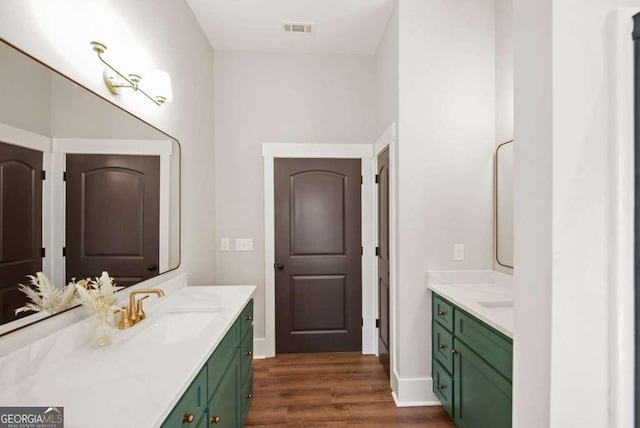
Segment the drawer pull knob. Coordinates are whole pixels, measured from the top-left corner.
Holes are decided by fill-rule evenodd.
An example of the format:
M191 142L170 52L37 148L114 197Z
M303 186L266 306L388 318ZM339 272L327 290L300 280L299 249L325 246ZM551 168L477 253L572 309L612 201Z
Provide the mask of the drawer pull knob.
M459 353L459 351L455 349L452 349L451 352L454 356L455 355Z
M221 419L220 416L214 415L216 416L212 416L210 422L211 420L211 424L216 424L220 423Z
M252 399L253 398L253 394L250 392L251 393L247 393L243 396L248 399Z
M251 356L253 355L252 351L246 351L245 354L247 356Z
M440 316L444 316L448 313L447 312L443 310L439 310L441 311L438 311L438 315Z
M447 387L447 386L442 384L438 384L438 389L443 390L441 389L446 389Z
M195 418L194 414L190 413L189 414L185 414L183 418L183 423L192 423L195 419Z
M439 344L438 347L440 349L445 349L446 347L446 345L444 344Z
M253 319L253 317L252 316L249 316L245 317L245 320L248 321L252 321Z

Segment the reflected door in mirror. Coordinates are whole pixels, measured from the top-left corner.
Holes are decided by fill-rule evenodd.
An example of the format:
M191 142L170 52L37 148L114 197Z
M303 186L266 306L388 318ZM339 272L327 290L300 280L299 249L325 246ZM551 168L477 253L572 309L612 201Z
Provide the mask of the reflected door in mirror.
M0 306L0 325L28 314L24 313L16 316L14 310L26 304L26 297L18 288L19 283L27 284L27 275L33 275L42 270L42 178L43 153L36 151L0 142Z
M66 157L66 279L97 276L103 271L108 271L118 286L128 286L158 275L159 251L159 204L160 182L160 158L156 156L72 154Z

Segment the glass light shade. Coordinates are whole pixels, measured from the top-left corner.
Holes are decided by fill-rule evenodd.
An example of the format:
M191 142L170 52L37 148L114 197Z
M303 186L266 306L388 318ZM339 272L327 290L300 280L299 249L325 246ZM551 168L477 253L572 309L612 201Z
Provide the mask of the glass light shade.
M153 70L148 76L144 76L142 80L145 90L152 96L160 96L166 98L165 102L171 102L173 98L171 80L170 76L167 72L160 70Z

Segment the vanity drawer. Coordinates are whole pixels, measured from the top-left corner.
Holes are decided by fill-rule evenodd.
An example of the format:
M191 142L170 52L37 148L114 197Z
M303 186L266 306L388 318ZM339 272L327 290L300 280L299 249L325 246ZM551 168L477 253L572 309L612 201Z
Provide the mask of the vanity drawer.
M206 409L207 401L207 365L199 373L162 425L163 428L170 428L194 426L196 422L200 420Z
M453 355L451 351L453 348L453 335L439 324L434 322L432 324L433 328L432 335L432 348L433 358L438 361L441 365L451 373L453 372Z
M239 317L220 343L212 355L207 362L208 370L208 391L209 397L213 395L217 388L229 362L233 359L237 352L239 341L239 335L241 320Z
M243 382L248 375L252 367L253 359L253 327L251 327L250 331L244 338L241 345L240 350L241 356L240 354L241 367Z
M249 375L245 378L243 387L241 391L242 396L241 399L241 410L242 424L244 427L244 422L246 421L251 405L253 397L254 385L253 370L251 367L248 374Z
M470 315L458 309L455 312L455 336L463 342L510 381L512 380L512 368L513 352L512 341L508 338Z
M432 303L432 314L433 320L438 322L448 330L453 333L454 329L454 310L452 305L434 293Z
M440 400L446 411L453 417L453 390L454 386L453 377L442 367L438 361L433 360L433 392Z
M251 330L252 332L253 320L253 300L252 298L242 311L240 318L241 324L241 328L240 339L244 338L247 333Z

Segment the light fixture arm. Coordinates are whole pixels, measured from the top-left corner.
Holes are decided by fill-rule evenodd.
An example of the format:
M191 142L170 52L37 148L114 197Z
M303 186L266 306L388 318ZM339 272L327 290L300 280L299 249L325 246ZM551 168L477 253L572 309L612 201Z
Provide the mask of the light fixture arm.
M102 63L107 67L104 72L103 77L107 87L113 94L118 94L120 88L130 88L144 95L158 106L162 106L166 100L166 98L162 96L153 97L138 86L142 78L138 75L134 74L129 74L128 77L121 73L104 59L102 55L107 49L106 45L102 44L102 43L94 41L90 43L93 49ZM109 75L108 70L110 70L126 82L128 85L124 84L114 83Z

